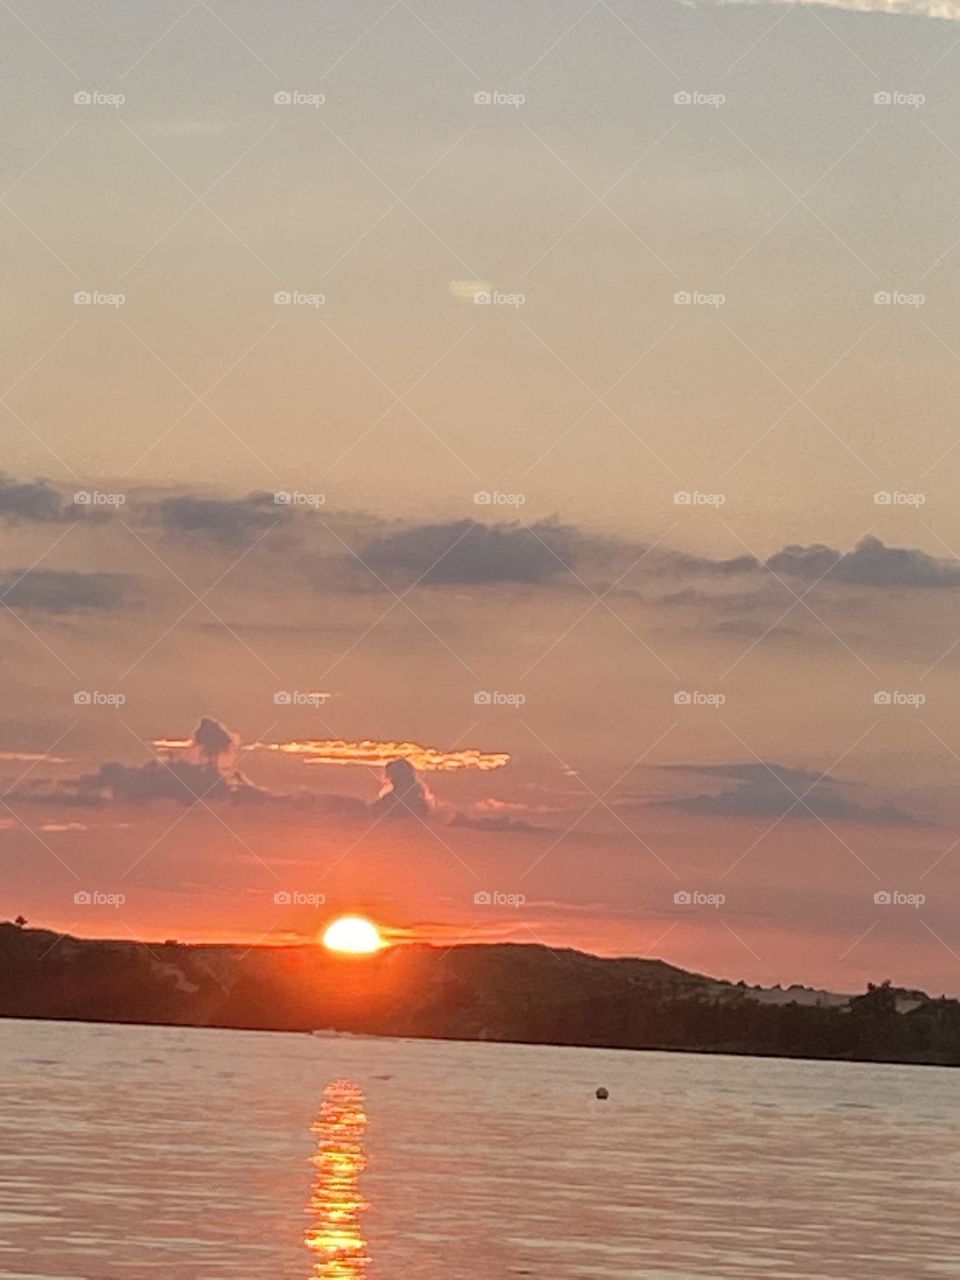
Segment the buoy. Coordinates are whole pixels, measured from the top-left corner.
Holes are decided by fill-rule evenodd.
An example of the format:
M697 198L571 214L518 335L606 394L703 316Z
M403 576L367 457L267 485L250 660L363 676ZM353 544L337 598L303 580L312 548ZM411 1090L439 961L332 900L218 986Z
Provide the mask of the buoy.
M596 1091L596 1098L599 1100L607 1100L609 1097L609 1092L607 1088L603 1087L599 1087Z

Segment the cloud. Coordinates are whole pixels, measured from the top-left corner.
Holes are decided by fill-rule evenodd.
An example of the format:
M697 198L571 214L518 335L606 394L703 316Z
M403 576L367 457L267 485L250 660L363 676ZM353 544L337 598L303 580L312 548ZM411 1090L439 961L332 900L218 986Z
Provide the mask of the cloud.
M403 760L419 771L459 772L465 770L489 771L505 767L511 759L507 752L485 752L475 748L444 749L411 742L394 742L374 740L345 741L341 740L296 739L272 743L259 742L246 745L243 750L267 751L298 758L308 765L330 764L339 765L386 766L392 761ZM165 741L160 740L153 745L159 745Z
M47 481L18 482L6 475L0 474L0 518L12 523L24 521L57 523L67 518L63 498L59 491Z
M0 570L0 599L9 606L55 613L68 613L86 610L110 610L118 608L127 601L128 588L133 580L130 575L112 573L26 569Z
M883 827L909 827L926 825L912 815L893 805L867 806L844 794L840 783L813 771L785 766L774 762L745 762L719 765L674 765L656 766L663 771L685 773L734 785L728 790L640 802L700 816L757 819L773 821L786 815L792 820L856 821ZM798 804L797 798L803 796L803 802Z
M373 539L364 546L359 558L377 573L399 573L411 575L429 585L501 583L530 584L548 583L563 574L575 558L579 536L574 529L552 524L538 524L529 528L514 524L488 526L468 519L441 524L416 526Z
M375 807L399 816L411 816L426 818L435 806L435 800L428 787L418 778L415 768L405 759L397 759L387 763L385 767L385 780Z
M489 833L510 834L552 834L558 829L532 823L525 819L503 814L486 816L460 811L455 812L447 825L457 828L465 828Z
M772 571L815 580L825 576L825 580L870 587L942 588L960 586L960 561L938 559L918 549L886 546L879 538L870 536L862 539L851 552L841 553L823 544L789 545L767 559L766 564Z
M956 0L798 0L801 5L833 8L860 13L877 13L895 16L916 16L947 20L960 19L960 3ZM721 6L734 4L764 6L768 4L777 6L792 5L797 0L715 0Z
M165 498L156 503L153 509L162 529L169 535L182 538L201 537L226 546L246 545L277 524L286 524L292 515L288 509L276 504L272 493L256 492L240 499L207 498L190 495L176 495Z

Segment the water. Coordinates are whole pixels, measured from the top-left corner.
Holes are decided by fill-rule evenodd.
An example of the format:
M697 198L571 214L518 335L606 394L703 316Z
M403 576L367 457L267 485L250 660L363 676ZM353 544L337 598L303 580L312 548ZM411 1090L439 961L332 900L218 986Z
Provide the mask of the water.
M0 1021L0 1276L28 1280L506 1280L519 1275L551 1280L703 1280L716 1278L884 1280L960 1277L955 1222L960 1189L960 1075L951 1070L517 1046L331 1038L216 1031ZM607 1103L593 1098L600 1083L612 1092Z

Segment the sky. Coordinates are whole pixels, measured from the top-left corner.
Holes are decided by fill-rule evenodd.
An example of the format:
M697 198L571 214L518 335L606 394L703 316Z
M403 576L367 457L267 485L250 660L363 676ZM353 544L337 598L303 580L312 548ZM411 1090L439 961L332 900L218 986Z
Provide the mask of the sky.
M951 3L640 3L636 0L356 0L352 3L14 0L1 8L0 606L0 859L4 915L87 936L281 943L314 938L333 914L366 911L397 941L517 941L652 957L731 980L860 989L871 979L960 994L960 740L955 713L960 641L960 420L958 5Z

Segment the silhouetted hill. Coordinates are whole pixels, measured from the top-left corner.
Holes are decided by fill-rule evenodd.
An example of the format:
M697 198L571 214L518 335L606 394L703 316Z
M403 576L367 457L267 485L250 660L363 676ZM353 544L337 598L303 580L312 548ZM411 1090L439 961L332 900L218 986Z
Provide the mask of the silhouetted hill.
M316 1029L393 1036L494 1040L630 1048L653 1048L960 1065L960 1002L879 984L858 997L832 996L802 988L764 990L713 980L652 959L610 959L537 945L396 946L367 957L344 957L315 946L253 947L81 939L0 922L0 1016L308 1031Z

